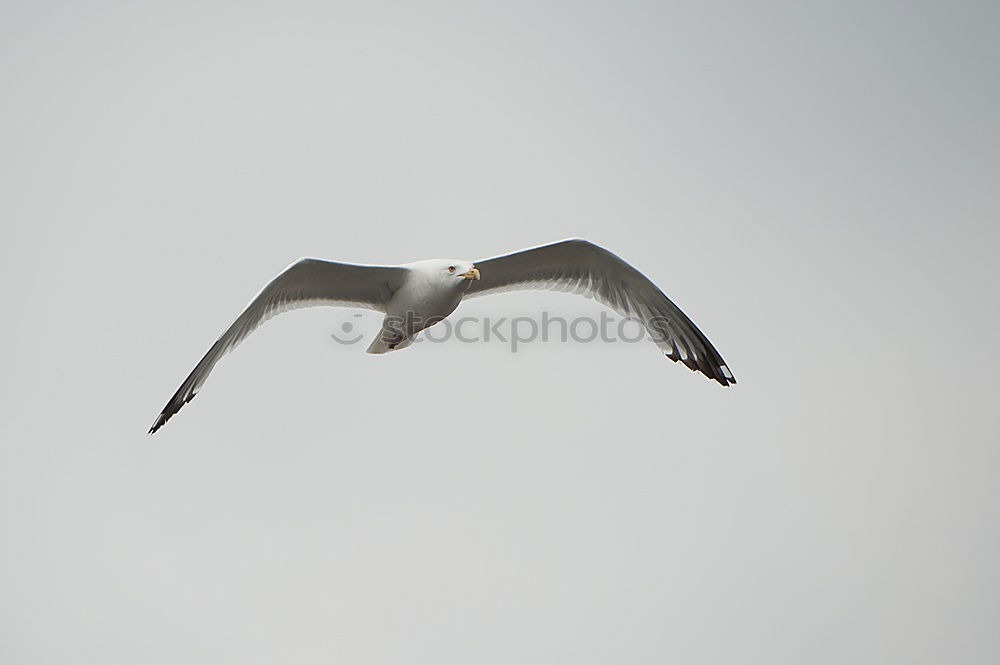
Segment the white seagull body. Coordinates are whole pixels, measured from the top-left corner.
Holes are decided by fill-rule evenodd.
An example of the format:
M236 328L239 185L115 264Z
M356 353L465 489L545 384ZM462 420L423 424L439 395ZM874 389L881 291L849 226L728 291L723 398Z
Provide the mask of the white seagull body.
M151 435L197 394L217 362L269 318L289 310L322 305L362 307L385 313L382 330L366 351L379 354L408 347L419 332L450 315L464 298L515 289L542 289L574 292L597 300L620 314L640 321L663 353L725 386L737 383L723 359L697 326L644 275L613 253L585 240L571 239L474 262L459 260L433 259L395 266L356 265L303 257L288 267L262 289L200 361L171 398L150 428Z

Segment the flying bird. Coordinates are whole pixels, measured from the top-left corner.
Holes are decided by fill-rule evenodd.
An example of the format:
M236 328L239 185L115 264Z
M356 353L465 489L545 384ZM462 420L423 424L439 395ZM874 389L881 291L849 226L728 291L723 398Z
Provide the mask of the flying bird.
M570 239L477 261L434 259L393 266L348 264L305 257L291 264L262 289L225 332L221 335L176 391L148 430L152 435L198 393L217 362L267 320L289 310L323 305L361 307L385 313L380 332L366 351L378 355L408 347L419 332L450 315L463 299L509 290L539 289L572 292L595 299L621 315L640 321L664 355L726 386L737 383L724 360L697 326L643 274L611 252L583 239Z

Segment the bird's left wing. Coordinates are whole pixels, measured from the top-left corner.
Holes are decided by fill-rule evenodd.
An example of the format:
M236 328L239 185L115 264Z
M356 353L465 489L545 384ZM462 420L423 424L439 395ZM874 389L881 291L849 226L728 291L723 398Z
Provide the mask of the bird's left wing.
M227 330L218 339L181 385L157 417L150 429L151 435L195 396L218 361L267 320L281 313L294 309L324 305L344 305L384 311L386 302L401 285L408 270L399 266L371 266L339 263L310 258L303 258L290 265L261 290Z
M659 348L673 361L678 361L725 386L737 383L722 357L703 333L657 286L631 265L606 249L582 239L569 239L475 262L481 276L479 280L471 282L465 297L509 290L538 289L573 292L595 299L625 317L634 318L641 322Z

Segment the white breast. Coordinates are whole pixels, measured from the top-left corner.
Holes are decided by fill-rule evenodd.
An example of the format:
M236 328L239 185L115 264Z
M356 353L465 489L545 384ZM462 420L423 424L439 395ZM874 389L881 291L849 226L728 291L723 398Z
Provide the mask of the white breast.
M396 292L387 304L386 313L388 317L394 317L408 321L412 320L414 324L407 326L411 335L451 314L461 301L468 280L457 280L441 279L423 274L419 271L413 271L405 282Z

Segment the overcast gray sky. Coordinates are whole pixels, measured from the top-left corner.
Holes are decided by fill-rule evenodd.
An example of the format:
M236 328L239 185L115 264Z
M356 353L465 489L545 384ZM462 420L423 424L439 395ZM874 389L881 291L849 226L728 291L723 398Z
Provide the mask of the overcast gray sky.
M1000 524L996 251L1000 197L1000 14L995 3L610 3L6 2L0 4L0 275L7 286L0 405L0 661L7 663L768 663L996 663L1000 658ZM727 390L662 358L652 344L531 344L511 355L502 344L424 344L381 358L330 341L349 310L296 311L269 323L220 364L199 396L152 439L145 431L183 377L261 285L299 255L384 264L435 257L479 258L569 236L587 237L626 258L662 287L714 341L741 383ZM459 314L597 314L599 305L567 295L506 294L463 304ZM378 318L359 321L368 338Z

